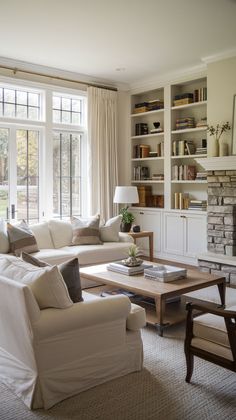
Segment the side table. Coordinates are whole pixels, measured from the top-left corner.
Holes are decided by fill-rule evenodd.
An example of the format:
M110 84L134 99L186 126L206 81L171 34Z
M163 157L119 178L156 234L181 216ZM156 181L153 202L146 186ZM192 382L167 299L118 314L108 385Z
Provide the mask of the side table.
M142 231L140 232L128 232L129 235L134 239L134 243L136 244L136 240L139 238L149 237L149 255L150 261L153 261L153 232L151 231Z

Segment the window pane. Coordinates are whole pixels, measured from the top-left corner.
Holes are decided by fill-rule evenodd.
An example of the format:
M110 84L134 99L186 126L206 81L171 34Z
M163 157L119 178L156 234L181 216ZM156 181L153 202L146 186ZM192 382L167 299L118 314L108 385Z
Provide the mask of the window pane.
M3 114L3 105L4 104L0 103L0 116L4 115Z
M53 151L53 203L53 214L55 217L60 216L60 139L59 134L54 134Z
M80 191L80 178L73 178L72 181L72 214L75 215L80 215L80 200L81 196Z
M37 220L39 216L39 211L38 207L39 197L38 178L39 177L29 177L28 197L28 203L29 219L35 219Z
M0 217L6 218L7 216L8 198L9 190L8 169L8 141L9 133L8 129L0 129Z
M61 122L65 124L70 124L71 121L70 120L71 113L66 111L62 111L62 120Z
M15 90L9 89L4 89L4 101L6 102L15 103Z
M30 93L29 91L28 96L28 103L30 106L34 106L39 107L39 94L34 93Z
M78 113L74 113L73 111L72 116L72 124L76 125L80 125L80 114Z
M7 117L12 118L10 117L15 117L15 105L13 104L5 104L4 107L4 116Z
M64 135L61 144L61 176L70 176L70 138L68 134L66 135Z
M30 107L28 109L28 118L31 120L38 120L39 118L39 112L38 108L34 108Z
M70 111L71 109L71 100L68 98L62 98L62 110L66 110Z
M70 216L70 178L62 178L61 182L62 188L62 215L65 216Z
M60 122L61 115L61 111L55 110L53 110L53 122L56 123L60 123L61 121Z
M56 109L61 109L61 98L57 96L53 96L53 108Z
M26 184L27 182L25 178L23 179L18 179L17 194L17 211L18 209L17 218L19 219L23 219L27 220L27 188Z
M20 182L27 177L27 131L25 130L17 130L16 135L17 155L17 184L20 185L19 182Z
M17 104L26 105L27 105L27 92L19 91L16 92L17 98Z
M80 112L80 105L81 101L79 100L77 100L73 99L72 102L72 111L76 112Z
M33 130L28 132L28 176L31 177L38 177L39 165L38 146L38 132ZM33 180L35 178L32 178L32 182ZM33 185L37 185L35 184L30 184Z
M71 175L72 177L76 177L80 176L80 136L78 135L74 135L72 138L72 162Z
M17 118L26 119L27 119L27 106L19 105L18 104L16 110L17 114Z
M0 88L0 101L3 101L3 88Z

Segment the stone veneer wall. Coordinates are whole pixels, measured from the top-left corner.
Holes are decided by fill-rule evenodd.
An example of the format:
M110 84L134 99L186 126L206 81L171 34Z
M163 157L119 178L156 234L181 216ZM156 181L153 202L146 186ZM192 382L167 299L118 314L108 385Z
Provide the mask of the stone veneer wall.
M230 283L230 286L236 287L236 257L234 262L232 257L236 255L236 170L217 170L215 171L208 171L207 177L208 185L208 198L207 221L208 251L218 254L219 260L216 262L210 261L206 258L202 259L198 259L198 264L201 271L223 276L226 278L226 282ZM232 261L232 265L228 263L231 257ZM229 257L226 264L225 261L227 255ZM220 258L222 254L225 258Z
M208 197L207 220L208 251L229 256L236 256L236 170L219 170L217 171L208 171L207 182L208 180Z

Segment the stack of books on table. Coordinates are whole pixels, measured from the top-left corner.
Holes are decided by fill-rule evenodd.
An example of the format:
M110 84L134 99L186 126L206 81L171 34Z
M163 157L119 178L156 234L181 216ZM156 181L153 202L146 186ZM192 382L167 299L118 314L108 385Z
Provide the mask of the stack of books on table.
M142 263L141 265L137 266L130 267L125 265L122 261L116 261L118 262L113 262L108 264L107 267L108 270L117 272L121 273L125 275L130 275L128 276L139 274L144 272L144 269L154 267L150 264L146 264Z
M144 276L149 279L156 280L162 282L169 282L180 279L181 278L186 277L186 274L187 270L185 269L173 266L165 265L159 265L149 269L145 269L144 272Z

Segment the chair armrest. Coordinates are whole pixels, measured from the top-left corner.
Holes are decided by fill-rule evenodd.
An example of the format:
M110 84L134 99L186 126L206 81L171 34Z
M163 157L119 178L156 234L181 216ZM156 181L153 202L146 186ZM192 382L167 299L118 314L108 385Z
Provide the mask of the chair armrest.
M40 320L36 323L33 326L35 337L39 339L45 339L59 334L64 332L68 332L72 330L76 330L100 324L114 321L120 319L124 319L124 329L126 324L126 320L131 310L131 304L129 298L123 295L118 295L109 297L75 303L71 307L64 309L60 309L50 308L41 310Z
M121 232L119 232L119 242L128 242L132 244L133 242L134 244L134 241L132 237L127 233Z
M186 310L191 311L195 310L199 311L203 313L210 313L216 315L221 316L228 319L231 318L236 318L236 311L232 311L222 308L218 307L220 306L214 307L213 305L205 304L194 304L190 302L186 306Z

